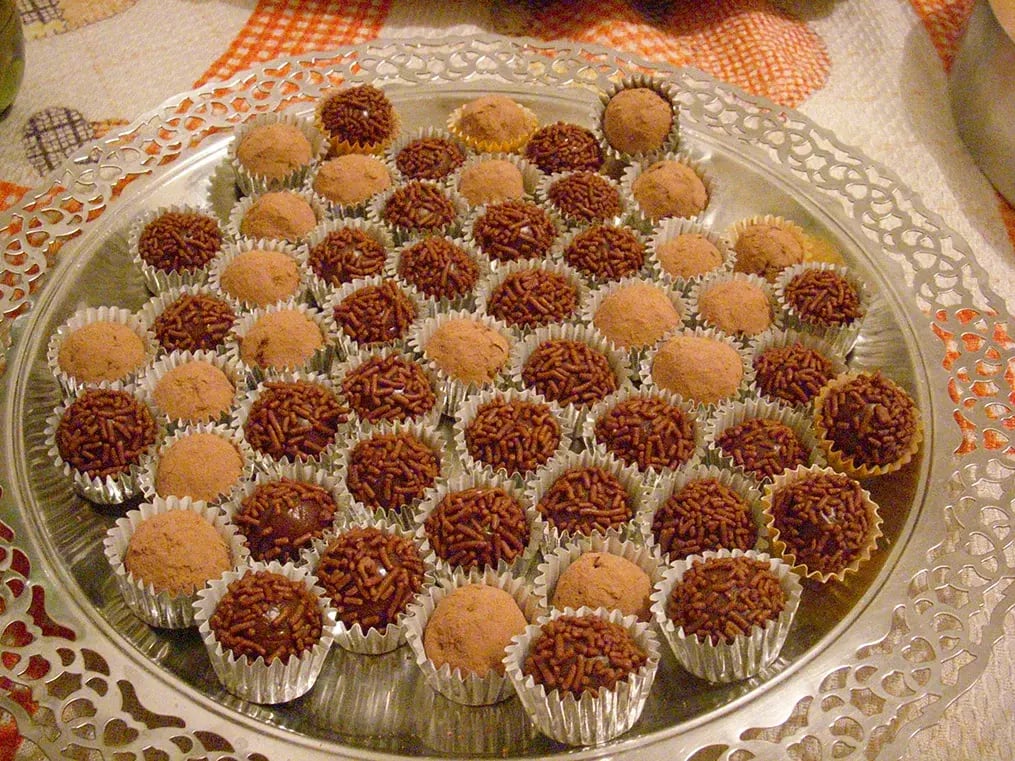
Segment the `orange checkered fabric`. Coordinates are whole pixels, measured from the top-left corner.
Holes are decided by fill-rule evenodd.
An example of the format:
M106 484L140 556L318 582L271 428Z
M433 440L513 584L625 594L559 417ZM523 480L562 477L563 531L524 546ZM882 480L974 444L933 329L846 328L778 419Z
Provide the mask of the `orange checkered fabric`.
M0 180L0 212L14 205L28 190L28 188Z

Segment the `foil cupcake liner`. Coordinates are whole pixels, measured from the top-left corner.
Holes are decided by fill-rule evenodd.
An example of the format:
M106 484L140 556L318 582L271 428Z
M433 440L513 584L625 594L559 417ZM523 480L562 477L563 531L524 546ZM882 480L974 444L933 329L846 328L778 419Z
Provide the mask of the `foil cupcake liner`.
M398 166L398 156L405 148L419 140L436 138L447 141L456 146L462 153L462 163L473 154L472 149L462 140L445 128L426 125L407 133L403 132L388 145L383 153L383 158L389 169L395 184L407 182L417 179L421 179L446 184L458 167L453 168L442 177L434 178L415 178L407 176ZM454 186L449 186L452 191Z
M589 171L568 171L549 174L544 174L537 186L535 194L535 198L538 203L551 210L568 228L573 230L599 224L612 225L625 225L632 215L631 199L624 195L620 183L608 175ZM552 200L550 193L556 183L576 174L589 174L601 179L616 192L620 208L617 214L603 218L585 219L570 215Z
M203 423L178 429L163 440L158 448L145 460L139 476L139 484L142 492L147 500L153 501L157 498L167 499L173 497L180 499L189 498L195 502L218 506L229 501L240 487L244 480L252 477L254 466L254 457L253 452L239 431L229 425L212 423ZM161 462L166 452L174 445L187 438L197 434L210 434L224 440L233 446L243 463L241 471L236 480L229 489L211 500L204 500L192 494L161 494L158 490L159 477ZM204 473L209 471L214 463L204 462Z
M622 222L615 224L611 223L586 225L571 228L558 237L552 248L550 255L550 260L568 263L567 256L568 249L577 238L590 230L600 227L611 227L629 230L644 247L644 261L638 269L625 274L621 277L643 277L651 280L656 278L648 253L648 246L641 231ZM596 287L619 279L602 278L592 273L585 273L575 265L570 265L579 273L590 287Z
M743 401L723 404L714 412L707 425L705 435L708 457L712 464L728 467L761 485L771 479L754 474L737 465L732 457L723 452L717 442L723 432L750 419L761 418L773 420L788 426L796 435L807 454L809 465L825 465L825 461L815 433L808 418L800 412L779 404L755 398L750 398Z
M118 382L108 385L109 390L124 391L130 394L148 409L156 425L156 438L146 453L142 453L124 472L103 477L92 477L78 469L62 458L57 441L57 433L61 420L67 409L89 389L83 389L63 400L46 419L45 435L47 444L47 453L56 467L66 478L71 480L75 492L85 499L96 504L111 505L121 504L140 493L139 479L143 469L146 455L158 447L164 433L158 422L158 418L145 401L142 394L133 387Z
M436 583L435 555L428 542L415 531L376 517L346 523L337 528L335 532L313 542L313 548L307 552L305 560L307 567L315 573L332 540L351 528L372 528L404 538L414 543L422 559L424 572L421 588L394 620L381 629L371 627L366 629L358 622L350 626L342 620L332 601L332 615L336 618L334 641L344 649L358 654L376 656L391 652L406 642L406 619L413 603L423 595L427 589Z
M194 606L194 619L216 675L225 689L236 696L253 703L273 704L291 701L309 691L318 677L334 638L335 618L322 589L311 574L292 565L252 563L245 567L225 574L198 593ZM217 606L228 590L228 585L246 575L263 570L281 575L291 581L302 583L316 597L322 622L322 636L314 647L298 656L292 656L284 661L276 658L267 664L261 656L253 660L246 656L238 658L220 643L209 622Z
M392 122L387 136L378 142L372 143L351 142L343 137L332 135L322 122L321 113L323 108L331 96L342 92L345 88L337 88L323 92L317 103L313 117L314 126L323 134L328 145L328 155L335 156L354 153L381 155L385 148L401 133L401 118L392 105L391 112Z
M593 451L604 456L612 456L624 465L638 470L647 489L652 489L659 481L676 473L681 473L695 467L705 457L704 429L706 421L701 409L678 395L658 388L645 388L637 389L631 387L615 393L593 406L584 421L581 431L581 438L588 450ZM595 429L599 419L623 402L639 398L652 398L659 399L679 409L685 417L693 421L694 429L694 443L692 455L676 468L650 466L644 469L634 460L610 448L597 437Z
M426 529L426 520L447 495L473 488L499 488L515 500L524 509L529 533L525 538L526 544L522 550L511 562L501 559L493 569L495 572L512 574L518 577L524 577L532 565L539 551L541 539L546 528L543 520L528 504L524 493L509 480L489 477L480 473L460 473L445 480L420 506L416 514L415 532L420 541L429 539ZM453 564L436 554L436 566L439 578L451 578L458 570L469 571L459 564Z
M212 292L225 297L245 310L253 310L292 300L300 302L305 301L308 290L308 276L302 251L294 244L284 241L261 240L249 238L240 238L224 245L222 250L209 267L208 286ZM237 258L253 251L263 251L282 254L293 262L298 278L296 285L290 293L282 295L274 301L261 302L243 298L238 294L232 293L222 285L222 275Z
M370 205L374 197L388 188L395 182L387 163L380 156L367 154L345 154L345 155L322 159L307 176L302 186L303 191L314 195L323 208L327 211L332 219L341 220L365 219ZM327 193L322 187L321 176L323 171L330 170L332 161L340 161L348 156L356 155L371 159L376 162L375 166L383 169L388 178L388 185L375 193L371 193L361 200L346 202Z
M542 535L541 548L545 554L571 542L578 541L597 535L635 541L639 541L642 537L635 520L649 496L644 482L636 469L625 466L613 456L586 451L581 453L571 452L553 460L528 482L524 494L525 502L546 525ZM601 468L616 478L624 488L631 514L630 518L621 525L602 531L597 529L587 534L560 529L539 508L539 503L560 478L573 469Z
M140 271L146 287L151 294L158 294L173 289L188 286L202 286L207 280L209 271L208 266L180 271L176 270L168 271L152 265L142 259L139 252L139 242L142 234L148 225L167 213L201 214L209 217L217 222L225 244L225 231L216 216L210 211L202 207L183 204L173 204L146 211L132 222L128 231L128 249L135 265Z
M729 228L726 233L734 252L740 235L749 227L758 224L764 224L773 226L787 232L798 241L804 252L803 256L805 262L809 238L802 227L798 224L785 218L770 214L764 214L740 219ZM744 267L745 263L742 257L738 255L734 271L749 272ZM769 282L774 282L776 276L772 276Z
M259 113L236 127L234 137L227 150L227 159L235 174L237 184L244 195L251 195L271 191L299 188L327 151L327 145L323 134L315 126L311 120L290 114L275 112ZM307 140L310 146L310 159L307 163L294 168L282 177L271 177L256 174L247 168L237 156L238 149L244 138L256 128L272 124L284 124L298 129Z
M522 260L513 262L502 263L481 280L477 287L475 297L477 308L480 314L488 315L496 319L502 319L490 313L490 300L497 290L509 277L530 271L538 271L562 277L573 287L576 295L576 306L570 315L559 322L543 323L533 327L517 324L508 324L516 337L521 338L539 328L554 324L564 324L579 323L585 303L589 297L589 289L579 272L570 266L562 262L534 260Z
M308 287L311 296L316 304L323 308L327 303L334 290L357 278L336 284L321 278L313 269L311 262L311 255L315 247L322 243L331 233L347 228L360 231L378 243L385 251L387 256L393 248L394 244L390 231L384 226L372 223L364 219L343 217L324 221L315 228L302 246L302 259L306 268ZM375 274L380 275L383 271L383 263Z
M559 406L530 391L511 389L483 391L467 399L458 410L453 428L454 448L465 471L471 473L480 473L491 479L510 479L517 487L524 489L526 482L556 457L562 456L570 450L573 437L573 432L567 425ZM495 469L489 464L474 457L467 444L466 433L480 409L487 404L494 401L519 402L529 402L546 406L557 423L560 431L560 439L551 456L531 472L521 473L515 471L508 473L503 467Z
M367 208L367 219L373 223L386 226L392 231L396 246L413 239L430 235L441 235L457 237L461 231L463 221L468 211L468 204L457 192L449 188L446 183L420 180L412 182L438 189L450 202L455 212L454 218L446 224L431 228L414 227L396 224L386 219L385 210L388 202L395 192L406 187L411 183L396 184L374 198Z
M738 272L720 272L706 276L692 286L688 295L690 314L694 324L713 329L719 333L730 337L745 346L754 338L768 330L782 328L782 314L777 305L774 290L770 284L762 278ZM763 292L768 302L769 322L765 327L755 332L747 332L743 330L732 330L726 326L717 324L702 313L700 303L702 296L713 288L730 283L739 283L752 286Z
M332 334L339 358L344 360L361 352L387 348L398 350L404 350L414 330L425 318L426 311L422 300L417 292L399 279L387 277L383 275L355 279L332 291L322 307L322 311L328 315L334 327ZM344 329L334 318L334 311L344 301L358 291L365 288L375 288L392 281L412 304L415 316L413 321L406 328L403 335L380 342L361 343Z
M510 574L498 573L492 569L467 573L459 570L441 585L432 587L413 604L406 619L406 638L426 682L432 689L458 704L473 706L491 705L506 700L514 695L514 688L505 674L492 670L483 676L445 663L438 667L427 654L424 644L424 635L432 614L440 602L457 589L470 584L486 585L506 592L512 597L528 623L534 623L545 611L529 583Z
M871 374L857 371L851 371L834 378L825 385L813 402L813 414L811 420L818 444L828 464L836 470L859 480L881 476L895 472L910 463L919 450L924 436L923 418L918 408L914 407L915 428L906 448L897 459L884 465L873 465L860 462L842 452L828 435L821 419L823 410L828 398L832 392L849 384L861 376Z
M644 73L634 73L612 83L599 93L599 98L590 111L590 122L593 126L593 131L609 158L626 163L655 152L675 150L680 142L679 109L677 103L677 90L673 85L662 79ZM670 129L658 146L647 152L629 153L614 147L607 138L603 126L603 119L610 100L621 91L635 88L645 88L651 90L665 100L670 106L672 118Z
M625 354L612 350L606 340L597 334L593 328L581 325L558 324L538 329L518 342L512 351L509 362L509 377L513 386L520 389L528 388L523 378L525 366L533 352L545 341L556 340L582 341L605 356L616 380L618 390L623 390L631 385L632 374ZM562 411L566 425L572 430L579 431L595 402L584 405L556 402Z
M226 356L243 368L246 374L248 386L255 386L262 381L274 378L281 374L289 372L326 372L330 369L333 358L333 341L337 331L328 311L316 309L291 299L287 301L254 310L242 316L236 324L235 337L228 345ZM322 342L299 366L267 367L248 363L243 356L243 346L245 337L265 316L282 312L294 312L298 313L314 324L320 331Z
M807 263L787 268L781 272L774 284L774 290L777 302L787 325L798 330L812 334L824 340L844 355L848 355L854 346L863 328L865 317L870 311L873 299L873 294L867 284L851 268L825 263ZM860 317L846 324L838 326L826 326L808 320L788 303L785 296L785 291L789 283L798 275L808 270L813 270L834 272L845 279L857 293L859 299Z
M212 298L220 299L230 307L234 314L233 324L226 337L215 349L215 353L225 353L228 340L234 333L236 320L240 312L240 306L238 302L212 289L206 285L200 286L183 286L179 288L173 288L154 296L145 303L137 313L138 318L146 330L155 335L155 324L167 309L184 296L206 296ZM167 353L156 336L157 353Z
M361 429L358 434L350 438L336 462L335 476L349 495L354 511L359 515L365 515L407 529L415 527L415 515L420 506L447 478L452 466L450 459L451 452L445 437L439 429L417 422L397 422ZM382 507L371 507L359 500L352 492L347 483L350 465L350 456L358 444L383 435L401 435L410 435L422 443L437 456L439 464L439 473L433 485L427 489L422 497L395 510L386 509Z
M386 275L397 280L415 295L422 306L422 313L427 317L434 317L449 311L463 310L468 311L476 311L476 293L480 284L487 276L490 270L489 260L474 246L469 244L462 237L428 236L407 241L397 248L390 251L384 270ZM465 293L454 297L428 295L419 284L413 282L400 271L403 255L410 249L426 240L437 239L442 238L463 251L477 265L477 278L471 289Z
M246 214L264 193L242 197L231 209L226 226L226 232L232 239L237 240L245 238L262 241L285 242L299 245L310 233L291 239L279 238L258 238L247 234L242 231L242 223ZM317 195L301 190L270 191L290 193L304 199L313 211L316 219L316 224L319 224L327 218L327 212Z
M205 423L223 423L227 422L238 401L239 394L245 389L246 377L242 369L232 360L224 355L209 351L175 351L156 360L142 375L138 380L138 386L152 407L164 421L169 431L192 424ZM234 392L232 402L220 414L202 419L185 419L171 416L158 402L156 393L160 384L168 374L193 363L205 363L219 370L233 387ZM196 400L201 398L201 390L195 385L191 389Z
M630 164L626 167L622 176L620 187L634 215L631 223L646 233L650 233L656 225L668 219L684 219L692 221L699 221L707 215L719 190L719 182L705 162L699 161L686 151L673 152L656 152ZM634 185L644 172L660 162L675 162L692 170L701 181L706 193L705 205L694 214L669 214L657 217L647 212L635 193Z
M697 407L704 413L709 413L715 409L718 404L740 400L748 396L753 386L755 375L748 351L738 342L710 328L697 327L692 329L684 329L668 334L647 354L640 364L639 373L642 389L656 389L675 393ZM670 341L679 337L689 337L714 341L724 344L734 350L740 358L742 373L735 390L718 400L711 400L711 390L705 398L696 398L691 394L681 393L681 389L686 389L688 381L693 379L683 379L680 384L675 385L660 378L654 366L660 353Z
M756 367L756 362L766 351L793 346L797 344L817 352L829 361L833 378L848 371L844 355L827 341L815 335L790 329L778 329L774 328L757 336L750 342L749 349L752 367ZM755 385L758 395L762 398L807 412L813 408L813 398L806 404L766 395L761 388L755 372Z
M665 281L679 288L684 295L688 295L692 287L709 274L732 271L736 256L729 241L711 228L693 220L682 218L665 218L653 226L649 239L648 256L653 273ZM722 262L712 270L688 277L682 276L667 268L659 255L659 248L680 236L685 234L702 236L717 248Z
M766 484L762 498L762 517L772 548L772 554L781 558L796 573L805 578L824 584L843 581L846 576L857 572L860 566L870 560L883 533L882 529L883 521L880 515L879 506L875 503L866 489L860 489L864 506L870 522L870 527L862 545L853 560L842 568L834 571L825 571L808 567L806 563L800 562L796 553L782 537L781 532L775 524L775 517L772 511L772 503L776 492L812 475L839 476L844 475L830 468L818 466L800 467L785 471L777 476L771 483Z
M661 580L664 567L658 549L654 546L623 539L616 535L607 536L595 534L585 537L577 537L547 554L537 568L534 583L534 591L546 609L565 609L567 605L555 605L553 601L559 581L569 568L586 553L603 553L619 557L637 566L645 575L648 581L649 591ZM604 606L611 610L617 609L623 614L638 617L641 621L652 623L648 593L645 600L645 618L638 616L638 611L624 610L616 605ZM618 595L631 590L618 588L628 580L617 578L615 591ZM584 607L600 607L593 604Z
M109 388L118 382L125 385L133 384L154 359L157 349L157 343L154 336L136 314L124 308L107 306L81 308L64 322L50 337L47 347L47 365L59 384L64 395L72 395L88 387ZM145 354L142 363L119 378L101 381L88 381L77 378L60 365L60 354L63 344L72 334L81 329L98 323L110 323L128 328L140 341Z
M512 682L527 713L540 732L557 741L570 745L600 745L628 731L639 719L652 686L660 659L659 643L649 624L639 622L633 617L624 617L618 612L582 608L578 610L554 611L526 629L525 633L514 639L505 659L506 673ZM570 692L563 696L556 690L548 693L545 687L523 673L522 668L531 646L544 624L563 615L594 615L626 628L636 643L647 655L647 664L620 682L611 690L600 690L597 697L586 691L578 700Z
M194 604L198 590L176 594L158 590L150 583L146 583L126 568L124 560L132 538L139 525L152 516L176 510L193 512L209 523L227 545L234 567L247 563L248 553L235 527L219 509L187 498L170 497L165 499L159 498L144 503L121 518L108 530L103 542L104 553L112 569L114 579L127 607L144 622L154 627L172 629L188 628L194 624Z
M474 208L487 204L513 200L530 200L534 198L536 189L542 176L541 170L528 160L517 154L502 152L495 153L484 153L469 156L463 164L451 175L450 180L451 187L465 199L470 208ZM468 197L468 193L462 191L462 184L463 178L470 170L477 166L490 161L503 161L509 163L518 170L522 186L522 192L521 196L511 195L504 195L503 188L494 196L473 199Z
M525 119L529 122L529 128L516 136L500 141L478 138L463 130L460 124L464 108L470 103L465 103L452 111L447 118L446 126L449 132L474 150L481 154L494 153L513 153L521 149L538 128L539 124L538 117L528 108L516 102Z
M677 661L692 674L713 683L726 683L746 679L759 674L777 659L790 629L799 605L801 590L800 580L788 565L763 553L721 550L717 552L707 552L674 562L665 572L661 581L657 584L652 597L656 620ZM779 615L762 626L754 625L749 634L739 634L730 642L711 643L710 639L687 634L670 619L666 610L670 594L689 568L712 558L727 558L747 557L767 563L771 571L778 579L786 599L785 607Z
M485 315L476 315L458 310L423 320L415 326L409 337L409 346L437 378L444 390L445 406L442 413L454 417L465 399L483 390L493 388L501 389L509 386L508 376L511 347L515 344L510 329L501 322ZM427 353L428 344L438 330L452 320L468 320L479 324L497 333L505 339L508 345L509 353L499 371L489 382L481 384L462 380L449 372Z
M761 492L756 481L729 468L698 463L672 476L660 480L636 517L636 521L646 544L656 548L665 564L685 557L666 551L659 542L654 529L654 522L657 514L673 495L679 494L685 487L697 481L714 480L738 494L749 506L756 535L751 549L760 552L770 552L770 545L762 513ZM733 546L719 549L741 549Z

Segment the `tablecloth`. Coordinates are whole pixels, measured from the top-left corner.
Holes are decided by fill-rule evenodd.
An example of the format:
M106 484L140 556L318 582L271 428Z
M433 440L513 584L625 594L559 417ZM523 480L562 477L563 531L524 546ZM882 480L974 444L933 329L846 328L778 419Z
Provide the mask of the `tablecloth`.
M989 185L960 141L948 105L946 76L974 0L598 0L594 3L567 0L411 2L407 0L354 0L342 3L303 0L17 0L27 41L25 81L14 108L0 124L0 209L9 206L81 144L124 125L176 93L281 56L372 40L486 32L599 43L652 60L700 67L719 78L797 109L891 169L969 243L1007 304L1006 315L1015 307L1015 213ZM1015 759L1015 699L1008 688L1015 678L1015 615L1010 615L990 665L974 687L951 706L940 723L917 734L906 752L906 760ZM1011 364L1003 394L1014 387L1015 360Z

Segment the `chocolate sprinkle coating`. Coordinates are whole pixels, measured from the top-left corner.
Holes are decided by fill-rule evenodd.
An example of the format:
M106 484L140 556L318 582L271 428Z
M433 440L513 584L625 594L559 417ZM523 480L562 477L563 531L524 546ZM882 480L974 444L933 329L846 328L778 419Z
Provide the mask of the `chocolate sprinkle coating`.
M309 249L308 263L312 271L323 281L335 287L356 279L382 274L387 254L385 248L375 239L360 229L349 227L343 227L330 232L318 243Z
M841 474L813 473L786 485L774 492L771 501L771 512L781 540L787 545L787 553L795 555L795 562L822 573L836 573L845 569L860 553L867 544L872 525L872 517L859 482Z
M422 181L411 181L395 188L384 204L382 215L385 221L393 226L420 232L436 232L442 230L453 223L458 215L453 203L446 193L439 185Z
M596 136L588 129L579 125L559 121L541 128L530 138L525 148L525 156L543 171L548 174L570 171L598 171L604 163L604 154Z
M386 280L378 285L367 285L353 292L333 308L334 319L345 334L361 345L393 342L405 337L410 326L417 316L416 308L412 301L394 280Z
M756 356L753 363L756 383L762 394L774 400L786 402L792 405L806 405L817 395L821 388L835 375L832 362L818 351L797 342L788 346L769 348Z
M799 438L792 428L776 420L765 418L752 418L728 428L717 437L716 442L724 454L732 458L735 464L760 480L770 479L787 469L808 464L808 454Z
M689 482L673 494L657 509L653 518L652 533L662 552L674 560L711 550L725 549L746 551L754 548L758 535L750 504L736 491L713 478L704 478Z
M465 430L464 435L468 452L472 457L496 471L501 468L511 475L527 475L543 465L553 456L561 441L561 429L549 406L536 401L494 399L479 407L475 416Z
M465 162L465 153L454 141L438 136L413 139L399 151L395 158L396 167L407 180L441 180L447 177Z
M807 269L793 277L786 285L783 291L785 302L806 322L828 327L845 326L862 316L859 295L852 285L840 274L829 270Z
M565 261L585 275L596 280L605 281L616 281L638 272L645 264L645 246L631 228L608 225L595 225L574 236L563 253Z
M395 434L378 434L357 443L349 453L346 485L353 497L371 510L382 509L392 511L399 511L418 503L440 475L441 461L439 454L413 434L402 432Z
M340 426L346 422L348 411L335 394L325 386L313 382L301 381L290 382L272 381L264 384L261 392L252 405L243 427L245 438L254 450L278 460L306 460L318 457L336 441Z
M526 361L522 370L522 380L525 386L543 395L547 399L561 404L592 405L617 390L619 383L605 355L582 341L562 339L550 339L539 344Z
M601 222L620 215L623 209L619 191L603 176L593 172L575 172L559 179L552 183L547 192L548 199L566 219L581 223Z
M349 627L359 624L364 630L374 629L382 631L396 620L423 586L424 564L418 548L411 539L374 527L354 527L344 532L330 542L321 556L316 575L331 601L339 619Z
M252 492L241 501L240 508L233 517L233 522L246 538L246 545L254 560L266 562L277 560L281 563L297 560L302 549L309 546L312 540L321 536L332 523L338 508L333 496L322 486L283 477L279 480L258 483Z
M861 374L844 385L832 389L817 412L818 426L824 436L832 441L837 449L856 463L878 466L886 466L898 460L909 450L917 429L917 409L914 402L903 389L877 371L872 374Z
M689 460L694 453L696 425L693 419L685 414L680 408L658 397L633 397L620 402L604 413L596 422L594 428L596 439L625 464L634 465L643 471L649 468L678 468Z
M573 316L578 308L578 290L564 275L535 268L512 273L493 289L486 304L486 311L492 316L503 321L511 327L534 328L563 321Z
M473 224L472 235L481 251L492 260L503 262L543 257L548 254L557 235L557 230L548 213L538 206L526 201L515 200L489 205Z
M208 264L220 250L223 236L216 220L209 215L195 212L166 212L146 225L138 240L138 254L143 261L159 270L166 272L180 272L197 270Z
M522 672L544 686L548 693L558 690L562 693L570 693L578 698L587 693L598 698L601 690L612 690L621 682L647 664L649 658L623 626L594 616L574 616L564 615L543 624L539 633L534 637L524 662Z
M730 643L738 636L749 634L754 626L762 626L774 619L785 609L786 597L777 577L771 570L768 563L747 557L713 558L694 564L686 570L681 581L675 584L668 600L667 614L676 627L682 627L686 635L706 639L715 646L721 642Z
M347 88L326 96L320 110L321 123L331 137L359 146L375 146L383 143L391 137L397 121L392 104L382 90L371 85L361 85Z
M224 344L233 328L237 316L233 308L223 299L203 294L184 294L168 305L154 321L152 328L158 342L165 352L184 351L214 350Z
M426 535L437 556L453 566L460 566L466 570L490 567L496 568L500 562L511 563L523 552L529 542L529 529L524 509L518 501L503 490L495 487L474 487L448 494L439 502L424 522Z
M424 370L418 363L398 355L390 355L386 357L371 357L347 373L342 382L342 389L351 407L362 420L371 423L386 421L407 421L425 415L436 405L436 395Z
M447 238L431 236L408 247L401 252L397 270L399 276L429 297L436 299L453 299L467 295L472 292L479 278L479 266L466 250Z
M122 475L133 465L138 464L142 456L154 445L157 435L156 423L148 407L126 391L107 389L88 389L66 408L57 426L55 437L60 457L76 470L93 478Z
M543 495L536 506L537 511L546 517L547 521L560 531L586 535L596 532L602 533L620 527L631 519L634 513L627 491L617 477L601 467L591 466L570 469L560 476Z
M316 599L302 582L290 580L280 574L267 571L251 571L229 584L208 623L218 642L238 659L245 656L253 660L262 657L267 665L276 659L284 662L293 656L300 657L317 645L321 638L323 618Z

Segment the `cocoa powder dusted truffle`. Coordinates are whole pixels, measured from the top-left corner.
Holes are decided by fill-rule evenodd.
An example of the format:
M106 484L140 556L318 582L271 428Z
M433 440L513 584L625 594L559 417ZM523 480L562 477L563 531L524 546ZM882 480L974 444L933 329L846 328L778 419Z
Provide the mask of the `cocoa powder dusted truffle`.
M426 536L438 557L450 566L466 570L498 567L500 563L511 564L522 555L529 542L529 527L524 508L518 500L498 486L475 486L449 492L439 499L423 523Z
M532 267L510 273L492 289L486 303L486 312L512 327L529 329L562 322L575 316L579 303L579 291L576 285L563 274L542 268Z
M721 251L707 236L700 233L689 232L680 234L657 244L655 248L655 256L664 272L676 278L691 279L714 271L722 266L723 258Z
M410 326L417 316L416 304L393 279L383 279L376 283L370 282L353 291L333 306L333 316L338 327L354 343L361 346L394 342L406 338Z
M557 235L557 229L547 212L533 203L519 200L488 205L473 222L471 234L480 250L493 261L504 262L544 257L548 254Z
M774 318L773 307L769 295L759 281L753 282L749 280L731 279L702 284L698 293L697 306L700 319L706 324L727 334L739 337L759 335L771 326Z
M370 423L406 421L423 417L432 411L438 402L430 380L425 371L418 363L404 356L393 354L370 357L348 372L342 380L342 390L352 410L364 421Z
M372 156L360 154L349 154L325 160L319 167L312 182L313 191L331 203L340 206L358 206L391 187L392 179L389 170L381 160Z
M632 280L624 282L613 288L601 299L592 317L592 323L614 346L624 349L639 349L653 345L666 334L680 324L682 318L672 295L662 288L648 281Z
M367 84L347 87L327 94L317 106L316 117L317 124L328 137L332 153L336 154L357 153L377 153L397 136L400 126L400 121L391 102L380 88Z
M220 368L208 361L196 358L172 367L158 378L152 389L152 399L158 408L163 411L170 420L186 423L212 422L218 419L232 407L236 394L236 388L228 375Z
M743 359L735 348L721 340L704 335L675 335L661 344L651 362L651 378L654 384L663 389L677 394L690 401L702 404L712 404L734 397L742 386L745 371Z
M563 252L564 260L588 278L599 281L615 281L637 273L645 264L646 250L644 244L635 231L627 227L608 225L594 225L576 234L570 241Z
M218 276L219 288L227 295L252 307L262 307L286 300L297 295L301 282L299 265L292 255L280 250L256 248L238 253L222 263Z
M598 171L604 162L604 155L595 134L586 128L576 124L559 121L540 128L531 137L525 147L525 157L547 174L574 171Z
M589 535L618 529L631 520L634 514L631 498L621 480L604 468L594 465L571 468L562 473L543 493L536 505L536 510L545 517L548 523L562 533Z
M635 178L631 184L631 192L639 208L646 217L653 221L668 217L695 217L704 212L709 200L708 191L702 179L692 167L680 161L667 159L658 161L650 165Z
M217 221L209 215L196 211L168 211L157 216L145 225L138 239L137 254L143 262L162 272L193 272L207 266L218 253L222 246L223 236Z
M750 502L736 489L721 482L718 478L706 476L689 481L674 491L656 510L652 519L651 533L664 556L674 560L708 551L723 549L747 551L754 548L759 535Z
M57 368L71 378L82 383L95 383L126 380L140 369L148 359L145 341L135 327L113 320L97 320L83 325L69 332L59 345L57 356Z
M449 130L473 148L482 152L513 151L525 143L538 125L535 115L506 95L488 94L469 101L453 113L449 120Z
M617 217L623 212L624 206L619 189L607 177L591 171L580 171L563 175L549 184L545 191L547 199L563 218L574 224L584 224L604 221Z
M539 343L525 361L522 368L521 379L524 386L559 404L589 405L601 400L618 389L620 381L612 368L606 355L584 341L565 339L549 339Z
M320 326L310 314L295 308L283 308L275 311L267 311L255 318L239 339L239 357L246 365L267 370L303 369L318 352L325 347L325 336Z
M350 629L358 625L364 632L371 629L381 631L396 623L415 595L423 588L425 570L424 561L417 546L411 539L376 526L350 528L331 540L321 554L316 574L338 615L338 620Z
M411 140L399 149L394 157L395 166L405 180L444 180L464 163L466 156L465 151L453 140L438 136L424 136Z
M471 206L494 203L522 198L526 191L522 172L511 160L492 158L473 162L462 168L458 176L457 189Z
M442 186L432 182L415 180L397 186L386 198L380 210L380 216L384 222L409 234L423 234L440 232L451 226L457 218L458 212L452 199Z
M287 179L300 169L308 166L314 158L314 149L304 132L295 124L284 121L257 124L245 130L240 138L235 150L236 161L253 177L277 182Z
M528 475L549 461L560 445L562 430L550 407L542 402L519 399L494 398L479 406L474 416L463 431L466 448L471 457L495 471L502 470L509 475Z
M785 470L808 464L809 456L807 449L792 427L778 420L755 416L726 428L716 437L715 442L722 454L732 460L734 464L759 480L771 479Z
M235 443L224 432L192 430L171 441L159 452L154 469L153 485L155 493L162 497L174 496L180 498L186 497L211 503L221 500L236 486L244 472L245 458Z
M804 255L804 246L801 233L794 227L765 221L757 221L745 225L739 232L734 243L734 249L737 255L734 271L762 276L769 281L773 281L783 269L803 261Z
M650 469L676 469L688 462L696 451L696 421L677 405L657 396L642 395L624 399L603 412L594 423L595 441L625 464L634 466L643 471Z
M313 207L301 194L291 191L271 191L263 194L254 199L250 205L237 212L240 216L237 227L242 236L255 239L268 239L298 242L308 234L317 224L317 218Z
M296 380L292 381L271 381L263 383L252 402L242 426L245 438L255 451L277 460L308 460L317 458L336 441L340 427L346 422L348 411L333 391L323 384L312 381Z
M382 274L388 251L377 239L358 227L339 227L325 234L321 240L310 246L307 258L308 265L314 274L325 283L332 286L339 286L359 278L365 278Z
M437 327L423 347L424 356L452 379L468 384L485 385L495 380L506 367L512 342L494 327L483 322L465 317L457 317L447 320Z
M652 589L652 582L648 574L635 563L628 559L608 552L586 552L564 570L555 585L551 602L552 606L559 609L570 608L577 610L583 606L595 609L600 607L619 611L625 615L632 615L643 621L650 620L650 596Z
M243 497L232 519L244 538L253 560L266 562L277 560L282 563L298 560L301 550L309 546L313 539L321 537L325 530L331 526L338 510L338 505L329 491L320 485L282 476L276 480L258 480L249 494Z
M370 510L381 510L399 513L413 506L422 500L428 489L434 486L441 473L441 455L411 431L400 431L392 433L377 433L354 444L347 454L346 485L351 495Z
M236 320L236 312L228 302L211 294L196 292L182 292L179 297L166 306L153 323L152 330L163 350L167 352L182 351L214 350L224 345L232 330Z
M118 477L127 473L130 468L139 464L142 458L156 442L157 426L149 408L128 392L115 389L90 389L83 392L68 405L61 415L55 431L55 440L60 457L75 470L92 478Z
M444 237L431 236L408 246L400 252L397 267L398 275L428 297L435 299L455 299L468 295L473 291L480 275L479 265L466 249L454 241Z
M667 98L649 87L629 87L620 90L609 99L603 112L602 127L605 138L611 147L624 154L642 154L658 150L663 147L671 133L674 119L673 106Z

